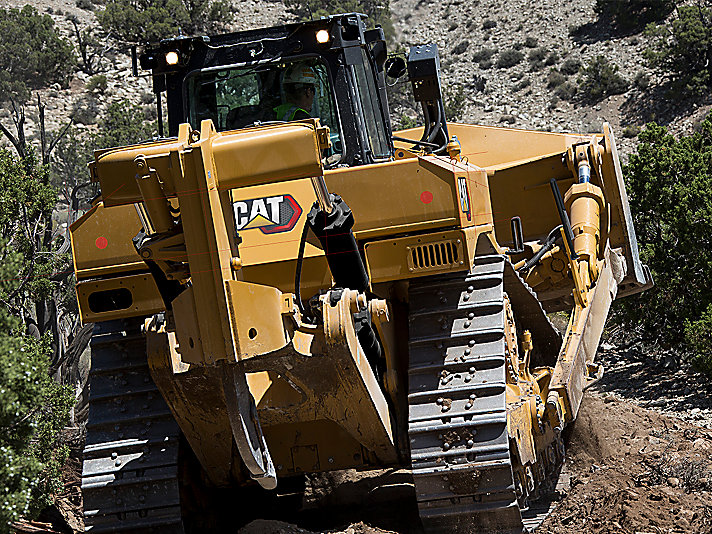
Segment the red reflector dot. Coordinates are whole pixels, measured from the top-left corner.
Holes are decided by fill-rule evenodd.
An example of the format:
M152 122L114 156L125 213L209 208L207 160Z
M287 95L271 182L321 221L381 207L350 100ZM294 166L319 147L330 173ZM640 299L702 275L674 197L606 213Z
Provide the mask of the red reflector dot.
M105 249L108 245L108 241L105 237L101 236L103 237L98 237L95 242L97 248L101 249Z
M429 191L423 191L420 196L421 201L426 204L428 204L432 202L433 198L433 194Z

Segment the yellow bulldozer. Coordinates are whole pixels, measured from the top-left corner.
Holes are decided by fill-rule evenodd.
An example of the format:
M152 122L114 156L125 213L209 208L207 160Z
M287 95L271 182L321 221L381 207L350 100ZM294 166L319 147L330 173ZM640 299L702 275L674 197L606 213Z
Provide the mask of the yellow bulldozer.
M594 358L612 300L652 285L648 270L640 261L614 137L607 124L599 134L552 133L447 123L443 102L438 51L434 44L411 47L406 56L388 56L382 29L367 29L365 16L353 13L264 29L215 36L170 38L141 52L141 68L151 71L160 121L165 103L168 133L155 140L97 151L89 173L101 190L88 211L70 227L81 320L95 324L91 345L90 402L82 480L86 527L91 532L207 532L211 527L191 521L199 489L238 488L267 495L306 475L335 470L404 467L410 471L424 532L522 532L535 527L564 459L563 429L575 420L584 389L602 375ZM423 127L393 132L386 93L395 80L409 81L423 113ZM568 312L568 326L557 331L548 318L554 312ZM241 500L226 510L238 525Z

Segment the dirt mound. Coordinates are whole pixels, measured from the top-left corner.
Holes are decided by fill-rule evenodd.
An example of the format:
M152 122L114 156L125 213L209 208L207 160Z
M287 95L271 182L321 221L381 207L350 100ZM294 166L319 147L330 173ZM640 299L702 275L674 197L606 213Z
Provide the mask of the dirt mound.
M628 533L633 534L675 532L712 533L712 462L709 455L712 450L712 432L606 396L589 394L584 400L577 420L570 433L566 468L571 478L571 488L539 530L543 533Z

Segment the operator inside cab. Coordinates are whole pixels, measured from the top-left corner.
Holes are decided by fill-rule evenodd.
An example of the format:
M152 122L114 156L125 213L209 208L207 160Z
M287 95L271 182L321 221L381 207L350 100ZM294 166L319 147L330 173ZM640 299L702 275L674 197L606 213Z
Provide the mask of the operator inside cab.
M297 62L286 69L283 76L282 85L285 102L273 109L276 115L276 120L281 121L290 121L307 119L312 117L311 113L316 92L317 77L313 69L309 66L301 62Z
M293 61L285 60L254 65L197 70L186 77L185 84L189 121L194 128L198 129L202 120L211 119L219 132L223 131L254 126L259 123L284 122L316 118L324 125L329 127L332 146L328 155L343 154L343 145L340 135L340 125L328 71L326 64L318 58L299 59Z

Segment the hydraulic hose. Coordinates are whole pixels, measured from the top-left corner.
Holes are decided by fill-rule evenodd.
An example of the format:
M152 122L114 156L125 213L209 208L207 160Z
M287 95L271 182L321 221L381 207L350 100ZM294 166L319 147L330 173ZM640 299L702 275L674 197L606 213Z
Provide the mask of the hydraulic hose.
M306 239L307 234L309 230L309 224L305 222L301 235L299 248L295 272L295 300L300 311L304 316L306 313L301 297L301 292L300 288L301 276ZM314 207L316 207L318 203L314 202Z
M537 264L541 257L553 247L555 243L561 236L560 230L563 226L558 224L548 235L543 246L519 269L519 271L526 272L530 270L533 266Z
M573 242L574 238L570 221L567 213L565 209L564 203L560 193L556 179L552 177L550 184L555 201L557 209L564 231L571 258L573 261L579 257L574 250Z

